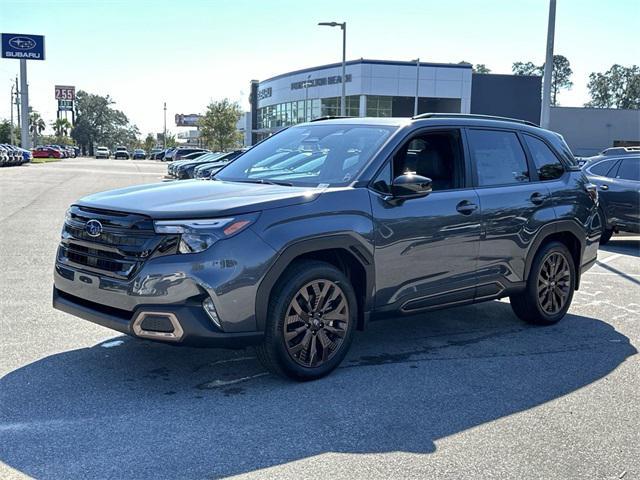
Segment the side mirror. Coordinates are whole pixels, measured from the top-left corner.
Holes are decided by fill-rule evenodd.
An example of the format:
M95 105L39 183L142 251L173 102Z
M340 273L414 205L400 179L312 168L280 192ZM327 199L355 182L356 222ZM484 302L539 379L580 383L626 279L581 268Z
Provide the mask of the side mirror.
M416 198L425 196L432 192L432 180L429 178L414 174L415 173L406 173L395 178L392 183L391 188L391 198L401 200L412 198Z

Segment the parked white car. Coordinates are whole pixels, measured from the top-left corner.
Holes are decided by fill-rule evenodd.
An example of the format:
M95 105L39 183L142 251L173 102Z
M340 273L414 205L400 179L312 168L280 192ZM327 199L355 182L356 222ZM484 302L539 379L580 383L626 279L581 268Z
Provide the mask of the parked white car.
M109 149L106 147L97 147L95 154L95 159L104 158L109 159L111 154Z

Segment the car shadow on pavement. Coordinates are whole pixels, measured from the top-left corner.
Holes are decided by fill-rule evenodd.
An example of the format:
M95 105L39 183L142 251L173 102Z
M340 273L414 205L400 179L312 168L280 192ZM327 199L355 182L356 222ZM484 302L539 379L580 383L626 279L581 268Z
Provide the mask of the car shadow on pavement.
M408 452L427 455L435 450L437 440L552 401L602 379L637 352L626 337L601 320L570 314L559 325L536 328L519 322L507 303L497 301L409 318L373 323L368 330L357 335L348 357L337 371L322 380L304 383L289 382L264 373L250 349L237 351L180 348L122 337L94 346L52 355L13 371L0 380L0 461L27 475L44 479L77 478L209 478L245 473L330 453L365 453Z
M598 249L612 253L619 253L636 257L640 257L640 241L639 237L631 238L625 237L614 237L605 245L601 245Z

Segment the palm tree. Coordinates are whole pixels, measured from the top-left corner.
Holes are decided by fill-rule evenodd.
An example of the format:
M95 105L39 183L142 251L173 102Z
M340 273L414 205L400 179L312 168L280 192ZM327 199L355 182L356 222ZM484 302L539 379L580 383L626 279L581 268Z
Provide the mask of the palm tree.
M64 137L68 135L68 133L72 126L70 122L64 118L59 118L51 124L54 130L56 136L60 137Z
M33 137L34 145L37 143L37 136L42 133L46 129L46 124L38 112L34 112L30 114L30 125L29 130Z

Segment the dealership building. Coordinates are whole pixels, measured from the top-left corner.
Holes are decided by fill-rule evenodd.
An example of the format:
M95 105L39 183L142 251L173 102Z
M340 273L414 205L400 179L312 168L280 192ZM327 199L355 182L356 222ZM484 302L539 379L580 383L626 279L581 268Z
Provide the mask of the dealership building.
M345 82L346 116L409 117L414 115L416 95L418 99L417 112L463 113L496 115L528 120L538 124L540 120L541 96L541 77L474 73L471 64L463 63L456 64L360 59L346 62ZM285 127L324 116L340 116L340 102L342 90L342 63L335 63L280 74L262 81L251 80L251 110L240 122L246 145L251 145ZM591 154L614 144L640 142L640 110L628 111L555 107L551 111L551 127L563 134L576 154Z
M539 94L525 94L531 92L540 91L540 77L503 75L482 75L473 73L471 64L451 64L360 59L346 62L345 86L346 116L401 117L414 116L415 98L418 97L418 113L431 112L456 113L478 113L478 107L485 113L535 120L539 116L540 104ZM335 116L340 114L340 100L342 89L342 63L337 63L289 72L261 81L252 81L251 110L253 138L252 143L284 127L323 116ZM481 96L474 95L474 90L482 91Z

